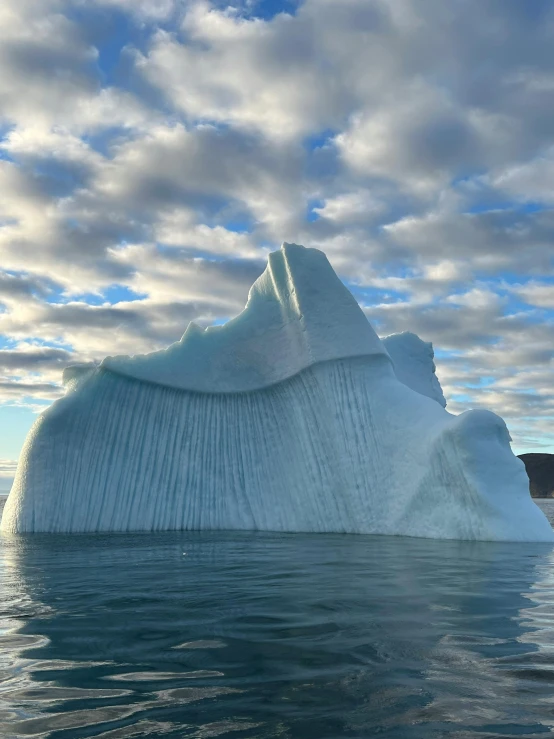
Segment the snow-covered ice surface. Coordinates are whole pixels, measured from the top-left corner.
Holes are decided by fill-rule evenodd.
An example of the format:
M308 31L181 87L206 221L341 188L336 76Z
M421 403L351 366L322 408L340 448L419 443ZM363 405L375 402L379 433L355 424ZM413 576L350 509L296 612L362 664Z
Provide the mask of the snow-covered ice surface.
M524 464L512 454L505 422L488 411L470 411L456 417L444 410L444 398L434 371L432 348L411 334L396 335L381 342L321 251L285 244L252 288L245 312L224 326L203 331L190 326L182 340L165 351L144 356L107 358L100 366L70 368L65 374L67 393L40 416L28 436L2 520L2 530L60 532L189 529L249 529L283 531L373 533L461 539L553 541L554 534L546 518L530 498Z

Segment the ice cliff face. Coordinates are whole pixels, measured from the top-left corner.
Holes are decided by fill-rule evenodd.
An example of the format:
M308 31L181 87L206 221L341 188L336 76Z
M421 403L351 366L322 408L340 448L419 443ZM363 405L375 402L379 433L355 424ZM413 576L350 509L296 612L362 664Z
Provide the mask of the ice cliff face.
M37 420L27 439L1 524L4 531L115 531L185 529L238 529L395 534L445 538L552 541L552 528L530 498L524 466L511 452L507 430L501 418L484 411L471 411L456 417L444 411L444 398L435 374L431 347L410 333L379 340L352 296L337 278L322 252L286 244L270 257L268 267L252 288L245 312L224 326L203 331L191 324L180 343L147 356L107 358L99 367L70 367L65 374L67 393Z

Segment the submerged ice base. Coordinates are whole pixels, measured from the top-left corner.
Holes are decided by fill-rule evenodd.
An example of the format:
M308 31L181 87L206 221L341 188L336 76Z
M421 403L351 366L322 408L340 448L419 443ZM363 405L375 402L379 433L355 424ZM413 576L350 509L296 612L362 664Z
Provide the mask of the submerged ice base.
M530 498L524 464L512 454L505 422L488 411L469 411L459 416L448 414L434 369L431 347L410 333L380 341L362 312L320 252L288 244L270 258L269 268L253 287L244 313L218 330L194 329L168 350L140 357L108 359L98 367L78 367L66 373L67 394L42 414L29 434L2 521L2 530L63 532L192 529L229 529L390 534L443 538L538 541L554 541L551 525Z

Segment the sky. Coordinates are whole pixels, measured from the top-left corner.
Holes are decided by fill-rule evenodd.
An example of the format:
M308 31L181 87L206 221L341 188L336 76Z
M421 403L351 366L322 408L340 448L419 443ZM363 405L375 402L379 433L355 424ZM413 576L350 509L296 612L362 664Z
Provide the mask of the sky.
M61 372L68 363L103 359L107 355L153 351L179 339L191 319L205 326L238 314L270 251L286 241L322 248L381 336L410 329L435 346L437 370L452 413L483 406L506 418L516 451L554 451L554 3L550 0L238 0L234 3L191 0L1 0L0 23L0 484L11 479L23 440L37 414L62 394Z

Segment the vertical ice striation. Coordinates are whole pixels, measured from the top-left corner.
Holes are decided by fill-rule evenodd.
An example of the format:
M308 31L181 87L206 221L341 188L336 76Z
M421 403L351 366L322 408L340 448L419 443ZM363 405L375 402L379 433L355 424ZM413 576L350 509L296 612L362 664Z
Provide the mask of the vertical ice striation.
M322 252L288 244L269 258L268 268L251 289L245 312L224 326L203 331L192 325L181 341L164 351L144 356L107 358L100 366L79 367L66 371L67 394L39 417L27 439L2 522L2 530L60 532L189 529L238 529L395 534L447 538L552 541L554 537L548 522L530 498L524 466L511 452L507 430L502 420L487 411L470 411L457 417L443 410L439 383L434 384L430 348L415 338L379 340L352 296L337 278ZM423 360L410 376L410 361Z

